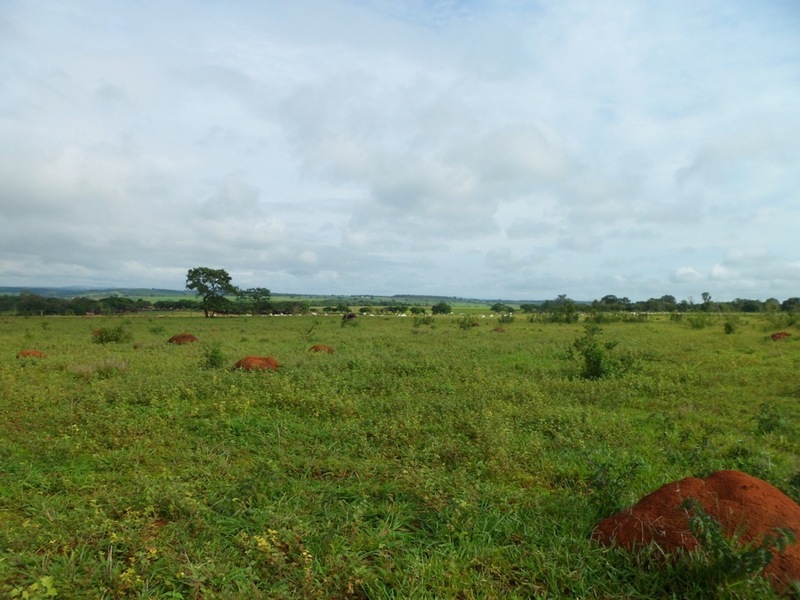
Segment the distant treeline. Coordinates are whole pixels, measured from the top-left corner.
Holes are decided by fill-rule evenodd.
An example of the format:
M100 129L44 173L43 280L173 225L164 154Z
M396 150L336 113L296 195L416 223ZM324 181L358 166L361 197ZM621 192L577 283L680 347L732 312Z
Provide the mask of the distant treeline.
M731 312L752 313L782 311L792 312L800 310L800 298L796 297L787 299L781 302L773 297L764 301L759 300L738 298L731 301L721 302L713 301L709 293L703 292L701 303L695 303L690 300L677 301L673 295L665 295L659 298L653 298L643 301L632 301L625 297L621 298L613 295L607 295L590 303L579 304L580 310L585 311L610 312L643 312L647 313L664 312ZM532 311L551 312L560 308L565 303L572 302L568 297L560 296L554 300L550 300L531 308ZM523 304L521 308L524 312L528 306Z
M26 316L75 315L116 315L152 311L193 311L202 312L202 306L199 300L191 299L161 300L153 302L146 300L112 296L100 299L82 297L66 298L45 297L30 293L23 293L18 295L0 295L0 312ZM225 302L223 314L302 314L311 310L309 303L301 301L273 301L261 302L257 307L248 302L232 299Z
M713 301L705 292L701 303L684 300L677 301L674 296L668 295L643 301L631 301L627 298L609 295L591 302L576 302L564 295L538 303L511 304L497 302L489 310L500 313L509 312L540 313L570 316L575 313L599 312L656 313L716 312L760 313L765 312L800 312L800 296L781 301L771 298L766 300L740 299L724 302ZM17 295L0 295L0 313L24 316L75 315L115 315L153 311L203 311L199 299L169 299L154 301L114 296L98 299L83 297L64 298L46 297L31 293L21 293ZM318 308L303 300L262 300L257 303L239 298L226 299L218 314L267 314L280 315L305 314L318 311L328 313L346 313L351 311L350 306L343 302ZM412 306L403 302L388 302L376 301L373 306L360 308L361 313L394 314L403 313L424 314L428 311L420 306ZM441 313L450 312L450 306L441 301L438 306L448 309L437 311Z

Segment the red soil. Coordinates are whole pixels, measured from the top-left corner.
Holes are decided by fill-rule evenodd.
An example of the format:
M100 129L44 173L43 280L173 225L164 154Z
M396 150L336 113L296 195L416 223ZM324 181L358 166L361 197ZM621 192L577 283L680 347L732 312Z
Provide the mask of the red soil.
M776 341L790 337L792 335L788 332L782 331L771 334L770 336L773 341Z
M694 498L701 503L706 513L719 521L726 536L731 537L740 532L740 543L758 543L775 528L789 528L797 540L780 554L776 554L764 573L779 591L785 591L790 581L800 580L800 505L768 483L737 470L717 471L703 479L689 477L666 485L646 496L632 508L605 519L596 525L592 537L604 546L618 545L630 551L654 542L667 552L673 552L679 549L692 550L698 545L690 530L687 512L679 506L688 498Z
M313 346L308 350L311 352L319 352L334 353L334 349L327 345L322 344L318 344Z
M17 354L17 358L46 358L47 356L46 354L40 351L33 349L26 349L21 351Z
M248 356L235 363L231 370L239 369L248 371L257 370L278 370L280 366L276 359L272 357Z
M197 342L199 341L197 337L189 333L181 333L173 336L169 338L168 343L175 344L185 344Z

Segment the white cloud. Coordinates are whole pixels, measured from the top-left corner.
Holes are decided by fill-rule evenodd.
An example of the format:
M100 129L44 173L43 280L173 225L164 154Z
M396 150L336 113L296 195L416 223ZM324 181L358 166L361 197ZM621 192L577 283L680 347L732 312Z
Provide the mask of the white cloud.
M677 283L688 282L697 282L702 280L703 276L696 270L692 267L688 266L680 267L675 271L672 280Z
M564 2L555 3L304 0L281 5L246 3L115 6L91 0L52 5L9 1L0 8L0 214L0 282L35 285L85 283L182 287L185 269L204 263L237 272L238 284L302 292L440 293L475 296L553 297L565 292L575 297L695 295L706 289L716 297L796 295L798 285L796 232L800 221L800 175L794 165L800 152L800 50L798 13L785 3L678 2L655 4Z

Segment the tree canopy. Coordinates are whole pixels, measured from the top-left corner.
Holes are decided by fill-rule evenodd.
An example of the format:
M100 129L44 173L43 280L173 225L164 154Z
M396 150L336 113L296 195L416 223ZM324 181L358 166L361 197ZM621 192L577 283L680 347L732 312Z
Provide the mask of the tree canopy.
M196 267L188 271L187 275L186 288L197 292L201 299L201 304L206 318L225 311L225 307L231 302L225 295L239 295L239 289L231 283L231 276L223 269L214 269L206 267Z
M432 306L431 312L434 314L450 314L452 311L452 307L448 304L443 301Z

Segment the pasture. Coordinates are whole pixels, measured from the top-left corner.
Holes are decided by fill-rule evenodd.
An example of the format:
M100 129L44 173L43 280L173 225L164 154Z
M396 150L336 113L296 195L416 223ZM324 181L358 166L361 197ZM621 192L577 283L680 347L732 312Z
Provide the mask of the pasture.
M723 469L739 469L773 484L796 501L800 498L800 331L776 342L767 337L780 325L763 317L741 317L730 335L715 318L703 329L664 317L601 325L600 339L617 344L609 353L626 358L626 372L594 380L580 377L581 365L568 351L584 331L584 325L529 322L521 316L498 331L496 319L476 317L479 327L461 328L457 316L436 316L428 326L410 317L363 317L345 328L338 317L134 317L126 318L0 318L0 593L3 597L124 598L708 598L709 590L686 562L661 564L657 555L632 555L599 546L589 538L596 523L669 481ZM770 598L772 589L760 578L720 586L718 597ZM245 355L274 356L282 366L278 372L234 372L228 368ZM122 326L132 337L121 343L93 343L92 330ZM189 331L201 341L185 345L166 344L168 337ZM16 358L23 348L43 351L47 358ZM308 352L314 344L329 344L335 352Z

